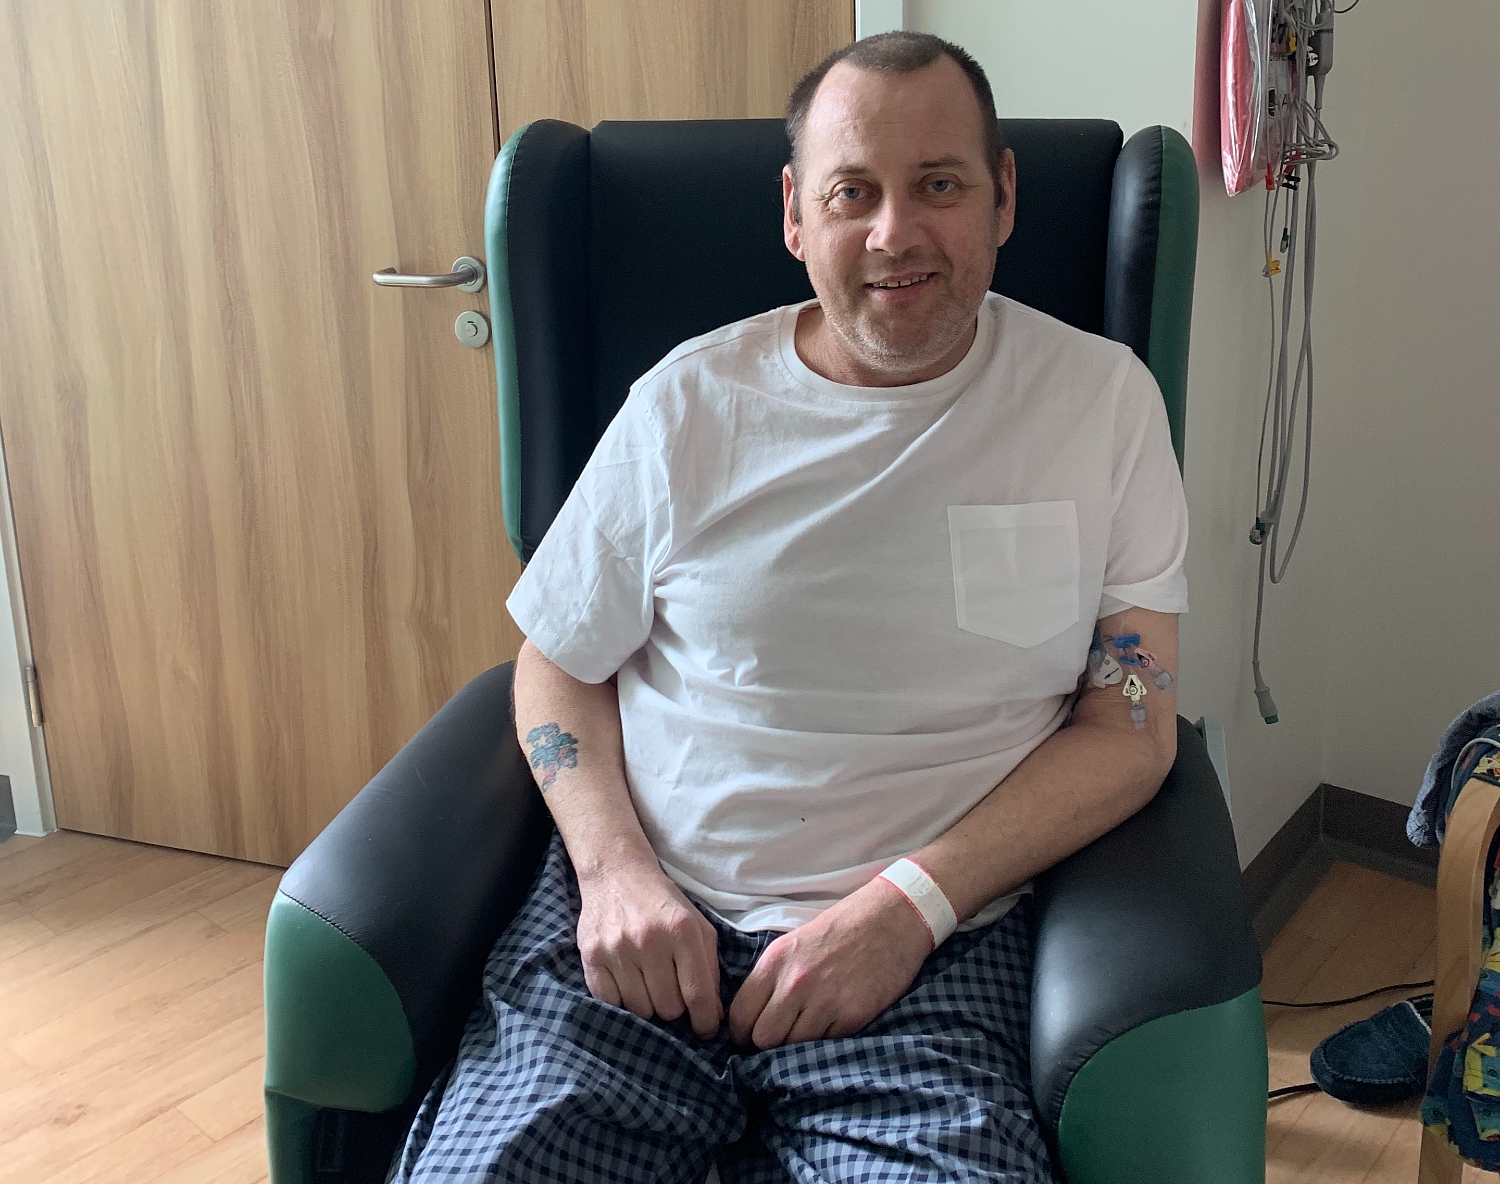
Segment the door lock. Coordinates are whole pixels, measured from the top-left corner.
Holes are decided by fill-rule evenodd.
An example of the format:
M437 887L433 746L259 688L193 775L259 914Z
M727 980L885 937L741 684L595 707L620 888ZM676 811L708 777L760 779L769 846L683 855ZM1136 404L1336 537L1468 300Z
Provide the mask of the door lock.
M490 335L490 327L486 318L480 312L469 310L458 315L454 326L455 334L460 343L470 348L481 348L488 342Z

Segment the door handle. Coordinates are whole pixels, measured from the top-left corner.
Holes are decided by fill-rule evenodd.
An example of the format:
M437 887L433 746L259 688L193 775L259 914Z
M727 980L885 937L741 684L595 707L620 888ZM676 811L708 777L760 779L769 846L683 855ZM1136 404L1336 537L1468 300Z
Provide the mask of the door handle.
M483 264L473 257L463 256L453 263L451 272L437 275L419 275L398 273L395 268L388 268L375 272L372 277L376 284L382 286L428 288L457 287L466 292L478 292L484 285L486 277Z

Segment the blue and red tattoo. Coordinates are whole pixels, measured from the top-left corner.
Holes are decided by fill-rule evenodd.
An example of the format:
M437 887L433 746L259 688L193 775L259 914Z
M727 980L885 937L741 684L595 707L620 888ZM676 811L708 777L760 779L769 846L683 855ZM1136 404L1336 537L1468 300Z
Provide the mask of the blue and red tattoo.
M558 723L553 722L531 729L527 735L527 743L531 745L530 766L541 773L539 787L543 793L551 787L560 769L577 767L577 739L570 733L562 732Z

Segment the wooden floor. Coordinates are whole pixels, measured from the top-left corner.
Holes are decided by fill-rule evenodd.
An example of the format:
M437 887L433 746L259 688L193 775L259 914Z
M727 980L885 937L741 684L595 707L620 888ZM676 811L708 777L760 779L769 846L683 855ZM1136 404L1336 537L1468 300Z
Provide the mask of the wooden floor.
M281 869L60 831L42 840L16 836L0 844L0 1184L257 1184L268 1176L260 1095L263 1072L262 969L264 922Z
M262 967L264 921L281 869L59 831L45 839L13 838L0 844L0 1184L259 1184L267 1175L260 1091L263 1072ZM1432 890L1339 862L1266 951L1264 998L1301 1001L1348 996L1389 983L1432 976L1434 919ZM1416 1184L1419 1137L1416 1102L1361 1110L1314 1093L1271 1102L1267 1146L1267 1184ZM1323 1036L1400 998L1400 994L1328 1010L1266 1009L1272 1087L1308 1081L1308 1053ZM1494 1178L1469 1171L1465 1183Z
M1299 1002L1348 997L1389 983L1425 980L1433 977L1435 920L1433 890L1343 862L1336 863L1264 955L1263 998ZM1319 1093L1287 1097L1270 1103L1267 1142L1267 1184L1417 1184L1420 1131L1417 1100L1380 1107L1355 1108ZM1333 1009L1292 1009L1266 1006L1271 1088L1310 1081L1309 1054L1326 1035L1418 991L1407 991ZM1464 1184L1495 1180L1494 1175L1465 1169Z

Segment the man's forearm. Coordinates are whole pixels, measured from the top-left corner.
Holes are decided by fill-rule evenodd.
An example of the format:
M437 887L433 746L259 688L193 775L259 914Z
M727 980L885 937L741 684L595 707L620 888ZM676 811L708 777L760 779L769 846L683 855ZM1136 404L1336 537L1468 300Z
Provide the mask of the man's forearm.
M953 827L910 857L927 871L947 896L960 923L987 905L1114 828L1145 805L1158 789L1172 761L1146 733L1129 733L1103 723L1077 722L1054 733Z
M617 691L612 683L590 684L574 679L548 660L528 640L517 659L513 696L518 737L544 799L559 829L580 882L607 875L627 865L661 869L635 811L625 777Z

